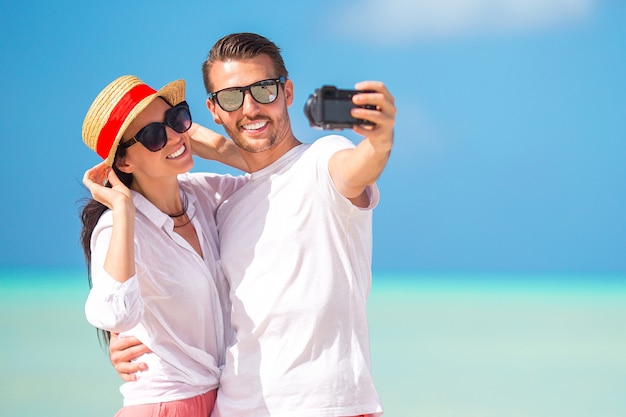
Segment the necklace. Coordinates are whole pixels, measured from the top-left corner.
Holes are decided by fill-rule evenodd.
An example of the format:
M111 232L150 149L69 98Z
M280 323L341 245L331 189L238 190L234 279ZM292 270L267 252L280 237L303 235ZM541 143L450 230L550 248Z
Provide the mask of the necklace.
M183 190L182 196L183 196L182 206L182 210L179 212L172 214L168 214L168 216L172 218L176 218L184 216L186 214L188 206L188 199L186 194Z
M180 225L175 225L172 227L176 228L180 228L183 227L187 225L191 222L193 217L189 217L187 221L184 223ZM179 215L178 217L180 217Z

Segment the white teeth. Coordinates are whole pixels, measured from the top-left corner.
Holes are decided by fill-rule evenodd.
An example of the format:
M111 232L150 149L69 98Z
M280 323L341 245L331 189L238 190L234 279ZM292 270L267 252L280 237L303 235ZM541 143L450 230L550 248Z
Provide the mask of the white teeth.
M177 151L171 154L166 157L167 159L171 159L175 158L179 156L184 152L186 148L185 145L182 145Z
M241 126L246 130L256 130L261 128L265 126L269 122L265 121L258 121L260 122L256 122L248 124Z

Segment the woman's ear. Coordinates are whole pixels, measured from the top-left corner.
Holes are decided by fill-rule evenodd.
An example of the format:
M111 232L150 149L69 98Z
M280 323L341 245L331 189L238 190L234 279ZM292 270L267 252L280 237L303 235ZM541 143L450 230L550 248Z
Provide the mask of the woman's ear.
M126 162L126 158L118 158L114 163L117 169L125 173L130 174L132 173L134 169L133 165L129 164Z

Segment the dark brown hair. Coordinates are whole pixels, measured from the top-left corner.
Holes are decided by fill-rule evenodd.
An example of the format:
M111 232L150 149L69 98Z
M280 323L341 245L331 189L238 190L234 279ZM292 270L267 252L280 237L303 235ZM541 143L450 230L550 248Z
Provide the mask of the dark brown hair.
M262 54L268 55L274 63L274 69L277 73L272 75L278 77L283 76L288 77L288 72L286 68L279 47L268 39L260 35L252 33L234 33L226 36L217 41L210 51L205 61L202 65L202 72L204 84L207 94L213 91L209 77L209 75L212 65L217 62L224 62L230 60L250 59L258 56Z

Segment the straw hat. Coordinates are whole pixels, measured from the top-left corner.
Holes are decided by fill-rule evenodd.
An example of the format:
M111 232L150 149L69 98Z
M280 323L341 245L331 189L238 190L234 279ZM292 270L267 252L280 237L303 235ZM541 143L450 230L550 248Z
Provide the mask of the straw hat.
M106 164L111 166L120 140L124 132L136 117L142 111L157 97L163 97L170 105L175 105L185 100L185 80L176 80L166 85L157 91L150 87L135 76L127 75L118 78L105 87L96 98L90 107L83 122L82 133L83 140L87 146L93 150L104 159Z

